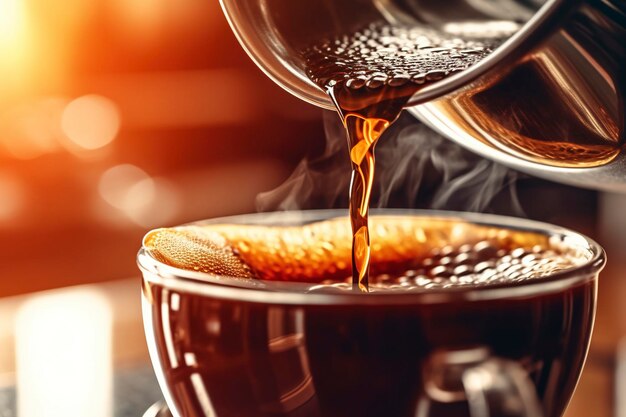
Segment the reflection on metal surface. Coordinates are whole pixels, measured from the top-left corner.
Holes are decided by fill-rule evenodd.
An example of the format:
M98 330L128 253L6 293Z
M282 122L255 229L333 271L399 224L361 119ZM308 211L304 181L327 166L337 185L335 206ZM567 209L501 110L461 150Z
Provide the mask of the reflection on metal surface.
M26 302L19 310L16 320L16 361L19 417L61 416L66 417L110 417L112 409L112 366L111 349L112 309L108 300L97 290L81 289L57 294L41 295Z
M161 300L161 313L163 320L162 332L163 332L164 341L169 361L169 366L173 369L179 368L178 359L174 346L172 327L170 321L170 290L164 290L162 299Z
M203 382L202 377L199 373L192 373L190 376L191 383L199 403L205 416L210 417L216 417L216 414L213 408L212 404L205 386Z
M477 346L477 347L460 350L439 349L431 353L424 368L425 392L418 405L417 413L419 417L428 415L428 410L433 402L448 403L467 401L472 417L486 417L494 415L512 417L543 417L542 408L528 371L517 362L496 357L491 353L489 348Z
M603 77L604 72L590 61L581 60L579 56L567 55L567 49L546 48L493 82L430 105L447 117L450 124L456 124L477 139L524 159L539 163L564 167L591 167L607 164L619 154L621 144L618 108L619 94L612 79ZM592 85L587 84L589 80L595 80Z
M412 112L429 125L465 147L485 156L522 170L554 180L597 188L616 189L623 188L626 166L621 150L624 145L624 87L623 65L626 53L623 41L626 29L620 22L620 9L597 8L586 5L573 13L569 23L558 27L554 27L555 31L522 56L512 58L504 65L445 98L413 108Z
M553 42L543 49L528 57L515 68L493 78L489 83L475 85L466 91L424 106L436 113L449 124L478 140L516 156L533 162L562 167L592 167L607 164L619 154L623 139L623 129L620 125L620 93L616 86L616 82L570 35L558 34L553 37Z
M144 413L143 417L172 417L172 415L166 405L161 402L159 402L154 404Z
M271 414L299 413L317 407L315 392L304 335L305 331L304 314L302 309L273 307L267 311L257 311L253 315L247 306L232 304L227 306L222 303L209 301L198 305L199 298L180 293L179 309L175 312L171 307L172 291L147 285L144 290L144 313L148 343L155 371L165 398L172 408L173 416L200 415L213 416L232 403L248 411L259 410ZM147 291L152 293L152 309L148 304ZM234 397L227 394L232 387L238 392ZM150 315L157 321L149 320Z
M304 338L304 310L297 309L292 311L271 307L268 311L268 337L269 359L276 368L285 370L284 374L285 378L277 378L277 388L280 392L280 404L268 404L264 407L269 411L278 412L288 412L300 407L312 398L315 393Z
M626 31L624 27L619 28L618 18L588 8L577 15L577 20L565 29L558 31L542 45L519 61L513 69L507 68L489 78L473 84L466 89L440 100L413 108L412 112L431 127L478 154L531 174L574 185L618 191L626 189L626 157L621 150L624 145L624 84L622 64L626 53L623 42L612 43L607 40ZM582 25L585 20L603 21L609 32L600 37L589 36L589 28Z

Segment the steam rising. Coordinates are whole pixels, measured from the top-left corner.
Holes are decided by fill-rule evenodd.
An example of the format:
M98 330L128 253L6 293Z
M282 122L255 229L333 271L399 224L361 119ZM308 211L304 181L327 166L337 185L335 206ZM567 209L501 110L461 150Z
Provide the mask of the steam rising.
M481 212L497 212L518 215L524 215L517 197L515 182L520 174L507 168L473 154L431 130L407 113L403 113L381 138L376 147L376 174L371 207L429 208L433 209ZM326 138L326 148L320 157L301 161L287 181L274 190L260 194L257 198L257 207L260 211L289 210L316 208L335 208L347 206L350 175L350 167L345 130L335 112L325 112L324 119Z

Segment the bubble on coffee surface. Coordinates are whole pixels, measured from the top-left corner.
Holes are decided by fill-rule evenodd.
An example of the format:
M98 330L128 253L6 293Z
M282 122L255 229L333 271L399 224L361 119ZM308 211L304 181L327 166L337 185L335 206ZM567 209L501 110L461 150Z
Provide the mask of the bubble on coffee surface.
M544 276L579 265L587 259L586 255L568 248L540 234L472 224L457 220L408 216L374 216L371 220L372 242L372 258L369 288L373 291L389 290L406 291L523 281ZM351 231L348 219L340 218L299 226L287 226L206 225L154 230L145 237L144 246L155 259L175 267L222 276L268 280L291 281L316 283L309 291L351 290Z
M472 245L467 244L455 249L450 246L434 249L431 253L412 268L393 274L386 273L370 276L370 291L374 292L383 290L412 291L449 288L463 286L476 286L503 283L514 283L547 276L574 267L580 263L580 259L567 253L562 253L537 245L532 248L498 249L492 242L482 241ZM337 290L351 290L351 276L343 282L323 281L320 285L312 287L311 291L322 291L329 288ZM440 254L447 249L452 252L444 257Z
M482 60L506 39L516 27L507 26L508 30L503 33L483 33L479 38L476 33L464 34L452 34L426 27L399 27L382 24L374 24L351 34L324 40L307 48L302 52L305 62L306 72L313 82L325 89L341 84L351 90L377 90L384 86L399 88L407 86L409 90L440 80L449 75L464 70Z
M149 233L144 237L143 244L144 248L153 248L149 251L153 257L159 261L170 265L195 271L220 275L247 278L253 278L250 268L239 258L234 248L219 234L200 228L194 229L193 233L188 233L185 227L169 229L157 229Z

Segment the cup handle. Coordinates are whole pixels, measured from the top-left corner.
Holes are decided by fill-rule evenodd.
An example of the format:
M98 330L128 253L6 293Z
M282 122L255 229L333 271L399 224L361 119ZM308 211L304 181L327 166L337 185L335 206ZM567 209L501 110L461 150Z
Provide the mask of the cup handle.
M543 415L535 389L525 370L517 362L492 356L487 348L481 347L463 350L439 350L432 353L424 368L424 380L425 396L418 406L416 417L425 417L429 415L428 409L431 402L445 403L468 402L471 417L539 417Z

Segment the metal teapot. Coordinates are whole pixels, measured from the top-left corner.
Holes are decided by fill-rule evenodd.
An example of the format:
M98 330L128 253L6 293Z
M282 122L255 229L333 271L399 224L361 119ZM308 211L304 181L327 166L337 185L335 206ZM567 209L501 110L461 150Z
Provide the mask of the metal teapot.
M516 169L552 180L584 187L626 192L626 170L624 104L626 85L626 0L381 0L220 0L226 17L243 47L262 70L278 84L301 99L324 108L334 108L329 97L307 77L298 51L315 37L341 34L350 28L361 27L376 22L405 27L424 25L443 31L452 31L461 26L484 30L514 27L509 38L486 58L466 70L421 89L412 96L407 105L409 111L425 124L471 151Z

